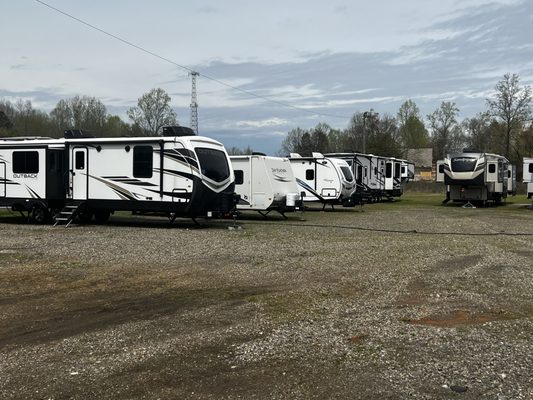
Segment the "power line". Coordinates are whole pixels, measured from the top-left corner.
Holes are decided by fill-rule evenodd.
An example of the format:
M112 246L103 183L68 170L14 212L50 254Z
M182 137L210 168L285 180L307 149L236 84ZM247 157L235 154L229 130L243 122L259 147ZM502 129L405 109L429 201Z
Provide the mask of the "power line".
M83 20L40 0L35 0L36 2L53 10L88 27L136 49L180 68L192 73L192 72L198 72L189 67L180 64L145 48L120 37ZM352 117L341 115L317 112L300 107L281 101L264 96L258 94L235 86L208 75L201 73L200 76L214 82L226 87L240 92L252 97L266 101L289 108L314 115L335 118L348 119Z

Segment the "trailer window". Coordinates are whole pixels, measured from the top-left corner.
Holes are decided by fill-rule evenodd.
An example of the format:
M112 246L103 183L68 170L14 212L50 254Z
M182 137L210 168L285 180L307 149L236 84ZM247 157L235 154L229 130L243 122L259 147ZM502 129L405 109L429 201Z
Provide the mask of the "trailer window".
M243 170L236 170L234 171L235 179L235 184L238 185L242 185L244 181L244 175Z
M315 176L314 169L307 169L306 172L306 180L314 180Z
M476 158L466 157L455 157L457 158L452 158L451 163L451 170L455 172L470 172L474 171L477 159Z
M531 163L528 165L528 169L529 173L533 173L533 163Z
M12 166L13 170L13 173L39 173L39 155L37 151L17 151L13 153L13 162Z
M392 163L387 163L386 166L386 178L392 178Z
M351 171L348 167L344 166L341 166L341 170L344 176L344 177L347 182L352 182L353 180L353 176Z
M362 166L358 165L357 168L357 175L356 179L358 183L362 183L362 178L363 178L362 174L362 170L363 170Z
M511 178L511 170L508 170L507 173L507 177L510 178Z
M230 171L226 154L222 151L209 148L202 148L196 147L195 151L198 157L202 175L217 182L222 182L230 176Z
M76 152L75 153L75 169L80 170L86 169L85 168L85 151L78 151Z
M134 146L133 157L133 176L137 178L151 178L153 174L153 150L152 146Z
M444 164L440 164L438 168L438 172L442 174L443 172L444 174Z
M496 165L494 164L489 164L489 168L488 169L489 173L495 173L496 171Z
M400 166L402 166L398 163L395 163L394 166L394 176L395 178L399 178L401 176L400 171Z

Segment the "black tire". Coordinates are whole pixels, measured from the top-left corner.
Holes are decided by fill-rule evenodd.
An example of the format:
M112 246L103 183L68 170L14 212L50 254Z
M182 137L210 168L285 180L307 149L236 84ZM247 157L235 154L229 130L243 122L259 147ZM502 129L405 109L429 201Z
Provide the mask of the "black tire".
M92 214L91 210L84 208L78 210L77 219L80 224L89 224L91 221L93 216L93 212Z
M98 224L103 224L107 222L109 218L111 213L109 211L105 210L99 210L94 212L95 222Z
M30 220L32 223L41 224L48 222L50 215L48 211L44 206L37 204L33 206L32 207L30 213Z

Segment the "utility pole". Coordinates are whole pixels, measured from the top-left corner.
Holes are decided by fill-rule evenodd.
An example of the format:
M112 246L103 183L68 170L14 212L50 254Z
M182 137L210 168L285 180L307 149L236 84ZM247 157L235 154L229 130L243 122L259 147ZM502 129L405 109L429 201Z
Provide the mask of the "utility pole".
M191 71L189 74L192 80L191 100L190 109L190 127L198 136L198 107L197 98L196 79L199 73L195 71Z

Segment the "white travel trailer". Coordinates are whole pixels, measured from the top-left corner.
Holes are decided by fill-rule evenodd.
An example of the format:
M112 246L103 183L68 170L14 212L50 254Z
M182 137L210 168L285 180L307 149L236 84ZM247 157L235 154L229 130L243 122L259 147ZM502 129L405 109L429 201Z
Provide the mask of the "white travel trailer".
M533 158L524 158L523 161L523 183L526 183L526 187L527 197L529 199L533 197Z
M302 157L296 153L291 153L289 158L291 167L300 190L305 194L304 201L309 202L321 202L325 205L343 204L345 206L353 206L352 195L355 190L355 184L353 175L349 165L345 160L334 158L326 157L320 153L312 153L312 157Z
M257 211L265 216L271 211L276 211L285 217L284 213L297 210L301 205L300 196L295 178L288 158L272 157L257 153L249 155L230 156L235 176L235 193L240 196L237 206L237 210L250 210Z
M75 216L88 221L94 216L100 222L105 221L113 211L123 210L167 213L173 217L197 217L229 212L234 207L234 177L229 158L222 144L212 139L195 136L191 129L180 127L165 127L163 137L139 137L97 138L84 136L80 131L66 131L66 139L29 139L0 141L0 178L4 182L0 194L0 205L9 206L14 210L29 211L34 220L43 223L47 215L54 215L58 209L64 208L55 220L69 225Z
M509 177L509 161L504 157L496 154L469 152L448 155L444 160L437 162L437 182L443 182L447 187L447 200L451 200L455 202L469 202L476 201L485 204L489 201L499 203L507 197L509 180L510 178L512 187L513 174Z

